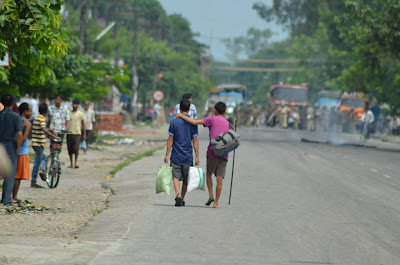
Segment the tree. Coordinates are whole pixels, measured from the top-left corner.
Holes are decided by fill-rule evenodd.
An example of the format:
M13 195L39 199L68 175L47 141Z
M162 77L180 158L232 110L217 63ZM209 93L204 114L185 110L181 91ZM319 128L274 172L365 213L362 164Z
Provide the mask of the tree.
M21 88L28 86L42 85L49 79L54 78L54 71L48 66L48 62L57 57L63 56L67 49L67 44L64 40L64 34L60 31L61 21L61 17L59 13L60 6L63 4L63 0L54 0L50 1L38 0L5 0L0 11L0 30L8 34L0 34L0 56L3 57L6 52L10 54L11 67L7 68L0 68L0 93L8 93L19 95Z

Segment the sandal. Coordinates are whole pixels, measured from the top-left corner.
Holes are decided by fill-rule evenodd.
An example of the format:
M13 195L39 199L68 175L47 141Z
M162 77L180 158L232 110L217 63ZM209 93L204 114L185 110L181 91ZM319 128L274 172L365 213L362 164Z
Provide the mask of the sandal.
M177 197L176 195L175 202L176 200L175 206L179 207L183 205L182 201L183 202L182 196L181 198L179 194Z
M210 206L211 203L214 202L214 199L209 199L205 204L206 206Z

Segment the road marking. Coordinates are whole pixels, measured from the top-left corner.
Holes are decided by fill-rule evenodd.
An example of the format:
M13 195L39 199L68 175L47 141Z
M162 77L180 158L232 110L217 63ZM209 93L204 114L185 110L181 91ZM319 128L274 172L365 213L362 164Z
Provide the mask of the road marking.
M370 171L377 173L379 171L375 169L370 169Z
M385 175L383 176L389 179L393 178L392 177L388 175Z

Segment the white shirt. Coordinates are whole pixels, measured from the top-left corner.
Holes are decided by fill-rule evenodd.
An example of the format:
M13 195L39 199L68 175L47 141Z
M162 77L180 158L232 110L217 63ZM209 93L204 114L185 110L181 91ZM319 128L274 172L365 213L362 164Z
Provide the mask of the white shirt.
M363 116L361 117L361 121L365 122L363 121L365 121L369 123L369 124L373 123L375 119L374 116L373 112L370 110L369 109L367 113L364 112Z
M197 119L197 110L194 104L190 104L190 108L188 113L189 117L193 119ZM177 104L174 109L173 116L175 117L176 115L180 113L180 104Z
M89 108L88 110L84 110L85 118L85 122L86 120L85 126L86 130L93 130L93 124L96 120L95 119L95 112L91 109Z

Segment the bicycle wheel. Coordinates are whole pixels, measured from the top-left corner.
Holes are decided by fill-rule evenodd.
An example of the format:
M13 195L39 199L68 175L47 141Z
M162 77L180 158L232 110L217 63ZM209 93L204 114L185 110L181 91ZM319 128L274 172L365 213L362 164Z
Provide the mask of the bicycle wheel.
M49 188L54 188L58 185L59 177L58 163L59 163L56 158L52 155L49 155L46 162L45 172L46 176L46 182Z
M56 164L55 171L56 172L54 177L53 180L53 185L54 183L53 187L56 188L58 186L61 173L61 167L60 162L57 156L57 162L54 164Z

